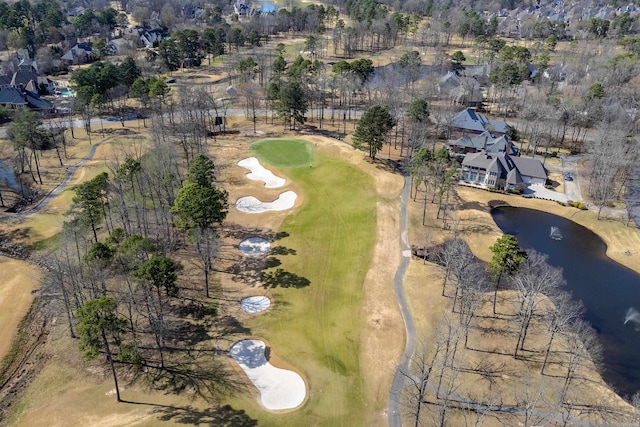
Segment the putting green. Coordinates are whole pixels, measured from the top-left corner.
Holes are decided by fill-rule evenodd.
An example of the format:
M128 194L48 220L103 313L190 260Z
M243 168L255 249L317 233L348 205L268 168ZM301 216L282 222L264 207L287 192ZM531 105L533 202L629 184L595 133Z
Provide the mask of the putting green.
M302 140L288 139L266 139L257 142L250 147L255 156L275 166L282 167L296 167L309 166L313 161L313 156L310 145Z
M376 193L372 177L353 165L317 152L307 142L292 140L266 140L253 145L253 150L265 163L280 162L280 169L303 191L304 203L297 211L286 218L279 231L288 233L288 237L272 243L274 247L282 246L294 250L294 254L275 256L283 263L269 272L280 268L289 274L284 281L271 287L275 309L268 314L251 319L249 325L253 336L264 338L275 353L303 375L308 387L308 401L299 409L287 414L271 414L244 400L240 405L263 425L283 426L324 425L330 426L363 425L373 416L365 396L365 384L359 361L361 332L363 325L361 312L363 283L371 262L376 236ZM298 167L312 160L314 168Z

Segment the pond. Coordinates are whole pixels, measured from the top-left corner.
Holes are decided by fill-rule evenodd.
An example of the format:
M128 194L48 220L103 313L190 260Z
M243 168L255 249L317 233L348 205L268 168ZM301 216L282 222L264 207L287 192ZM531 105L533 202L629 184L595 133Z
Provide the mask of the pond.
M17 191L20 191L21 188L18 182L17 182L15 174L12 168L2 161L0 159L0 183L4 181L6 183L12 188Z
M596 329L604 349L603 356L604 367L603 378L622 395L631 395L640 389L640 313L635 317L635 309L640 310L640 275L606 257L606 244L595 233L565 218L535 210L520 208L500 208L493 211L493 219L504 233L516 236L522 248L535 250L549 255L549 264L563 268L564 277L567 283L565 290L572 292L574 299L582 301L586 309L585 319ZM640 256L640 248L629 248L631 256Z
M277 5L272 1L256 1L258 2L253 2L253 7L258 9L261 13L269 13L276 12L281 6Z

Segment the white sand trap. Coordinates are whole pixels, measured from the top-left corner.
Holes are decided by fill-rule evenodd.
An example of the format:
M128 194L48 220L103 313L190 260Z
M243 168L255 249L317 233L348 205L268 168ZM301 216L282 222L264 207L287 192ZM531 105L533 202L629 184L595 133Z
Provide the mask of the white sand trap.
M265 168L260 164L258 159L254 157L250 157L242 160L237 163L238 165L251 171L246 177L252 180L264 181L266 188L278 188L284 186L286 180L282 178L275 176L272 172Z
M265 310L270 306L271 302L269 298L265 296L252 296L241 299L241 306L244 311L250 313L256 313L261 312Z
M231 347L230 354L245 372L254 385L259 389L261 402L267 409L276 410L292 409L301 405L306 395L306 387L303 379L295 372L274 367L265 359L265 343L259 340L243 340L236 343Z
M239 244L239 248L244 255L252 256L263 255L270 251L270 244L267 240L257 237L251 237L244 240Z
M294 206L297 195L294 191L287 191L280 194L278 198L272 202L263 202L252 196L247 196L239 198L236 202L236 208L242 212L249 213L260 213L268 211L281 211L289 209Z

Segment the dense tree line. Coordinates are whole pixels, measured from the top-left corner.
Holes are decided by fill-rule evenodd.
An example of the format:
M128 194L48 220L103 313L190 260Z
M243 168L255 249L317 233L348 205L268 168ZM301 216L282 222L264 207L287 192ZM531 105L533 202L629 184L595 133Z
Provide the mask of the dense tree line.
M196 350L200 345L210 346L208 334L201 334L188 318L213 322L216 317L215 304L209 298L208 276L217 247L217 229L226 217L227 195L215 182L214 163L201 153L194 157L181 180L181 166L171 145L160 145L141 158L128 157L120 164L77 187L63 230L59 250L50 257L51 268L45 281L48 290L59 302L65 313L70 335L80 337L79 344L85 357L90 359L102 354L109 364L115 384L117 401L121 401L118 379L124 371L146 376L154 384L179 391L189 388L205 398L213 398L228 390L231 383L220 362L209 352L201 354ZM189 292L181 282L180 273L183 265L173 257L180 247L189 257L192 252L202 258L205 277L201 298Z

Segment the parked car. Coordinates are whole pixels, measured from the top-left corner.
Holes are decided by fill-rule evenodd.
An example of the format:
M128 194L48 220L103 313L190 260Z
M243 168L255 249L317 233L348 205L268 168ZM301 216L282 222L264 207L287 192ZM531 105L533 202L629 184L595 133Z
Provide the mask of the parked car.
M569 173L565 173L564 175L564 179L567 181L573 181L573 178L571 174Z

